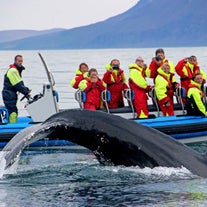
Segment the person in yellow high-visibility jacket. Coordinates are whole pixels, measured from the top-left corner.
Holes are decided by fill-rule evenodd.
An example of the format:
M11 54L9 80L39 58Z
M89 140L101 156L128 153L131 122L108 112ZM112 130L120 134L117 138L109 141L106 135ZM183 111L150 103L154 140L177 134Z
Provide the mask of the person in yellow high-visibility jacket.
M170 66L168 63L164 63L157 71L158 73L157 77L155 79L155 90L158 101L159 107L160 107L162 111L164 116L173 116L174 114L174 108L173 97L175 89L177 88L179 84L175 81L174 75L175 74L170 72Z
M202 76L204 84L206 81L206 75L204 71L199 67L198 61L196 57L197 56L191 56L186 58L185 58L179 61L176 66L175 68L177 73L180 77L181 85L185 90L186 94L187 94L189 86L190 83L191 85L191 81L194 75L198 73L200 73ZM183 102L185 103L186 102L186 98L187 97L183 98Z
M189 85L187 96L187 100L186 105L187 115L207 116L207 110L205 105L204 98L206 98L205 95L202 90L203 84L203 78L201 73L198 73L194 75Z
M26 68L22 65L23 61L23 57L20 55L16 55L14 60L14 64L11 64L9 69L7 71L4 78L4 85L2 93L2 97L5 105L8 110L9 114L9 121L10 123L14 123L17 122L18 112L17 105L16 107L18 97L17 93L19 92L28 97L30 96L30 90L25 86L23 81L22 78L22 71Z
M129 78L129 84L130 88L134 91L134 97L133 104L137 113L137 118L148 118L149 113L148 111L148 107L147 103L148 97L146 94L150 89L151 91L151 86L149 86L145 78L145 68L144 59L143 61L142 57L138 57L135 62L134 64L130 64L129 67L130 71Z
M78 66L80 67L76 70L76 76L70 81L70 85L75 89L78 89L78 86L81 81L85 78L88 77L88 72L89 68L87 64L86 63L82 63Z

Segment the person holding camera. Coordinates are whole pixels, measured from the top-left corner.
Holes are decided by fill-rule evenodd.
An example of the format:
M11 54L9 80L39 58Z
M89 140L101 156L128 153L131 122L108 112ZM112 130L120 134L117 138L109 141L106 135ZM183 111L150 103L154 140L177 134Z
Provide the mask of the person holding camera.
M168 63L170 66L170 72L173 73L174 73L175 70L174 65L172 62L167 59L166 59L164 50L161 48L160 48L155 51L155 57L153 57L151 62L149 66L146 70L146 76L150 78L153 78L155 82L155 79L158 73L157 71L159 67L161 67L164 63Z
M168 63L164 63L157 71L157 76L155 79L155 90L158 101L159 107L160 107L162 111L164 116L173 116L174 114L174 107L173 98L174 92L179 85L175 80L174 75L174 73L171 73L170 70L170 66Z
M124 107L124 102L122 92L123 91L128 88L127 84L126 83L126 78L124 72L120 67L120 62L118 59L114 59L109 63L111 64L107 64L106 67L107 71L105 72L103 76L103 80L107 85L107 89L110 93L111 99L108 104L108 107L111 108L115 108Z
M93 110L95 110L100 109L101 105L101 92L105 90L105 87L103 81L98 77L98 73L96 69L95 68L91 68L88 72L88 77L87 77L81 81L80 82L78 86L80 90L85 92L86 94L86 100L84 103L84 109Z
M152 87L147 83L145 73L146 65L145 67L144 61L142 57L138 57L135 61L135 63L129 65L130 72L129 77L129 84L130 88L134 91L134 96L133 105L135 109L137 114L137 118L148 118L149 114L148 107L147 103L148 97L146 93L152 89Z
M200 73L201 74L203 79L203 83L207 82L206 81L206 75L204 71L200 69L196 56L192 56L185 58L179 61L176 66L175 69L177 73L180 77L181 87L183 87L185 89L186 95L188 92L189 84L191 83L191 79L198 73ZM185 104L186 100L185 97L183 100Z

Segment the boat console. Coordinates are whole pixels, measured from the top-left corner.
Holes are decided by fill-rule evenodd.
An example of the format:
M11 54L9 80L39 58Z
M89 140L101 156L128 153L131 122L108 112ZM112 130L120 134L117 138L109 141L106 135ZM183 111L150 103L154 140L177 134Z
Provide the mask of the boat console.
M43 85L43 93L38 94L36 95L32 98L28 100L26 105L25 107L30 115L34 122L42 122L46 120L47 118L56 113L60 111L59 110L57 102L56 91L54 91L50 83L47 83Z

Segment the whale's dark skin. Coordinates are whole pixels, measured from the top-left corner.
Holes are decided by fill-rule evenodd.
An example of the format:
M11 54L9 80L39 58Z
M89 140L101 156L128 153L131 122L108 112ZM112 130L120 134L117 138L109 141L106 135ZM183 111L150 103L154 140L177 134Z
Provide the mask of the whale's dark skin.
M13 164L16 158L27 145L33 142L46 137L68 140L90 149L96 156L100 163L108 165L140 166L141 168L148 167L152 168L157 166L174 167L180 167L184 166L194 174L203 177L207 177L207 157L196 152L181 143L166 135L156 130L139 124L121 117L98 111L92 111L77 109L72 109L63 111L52 116L43 123L23 130L12 139L2 151L7 151L5 156L6 162L6 168Z

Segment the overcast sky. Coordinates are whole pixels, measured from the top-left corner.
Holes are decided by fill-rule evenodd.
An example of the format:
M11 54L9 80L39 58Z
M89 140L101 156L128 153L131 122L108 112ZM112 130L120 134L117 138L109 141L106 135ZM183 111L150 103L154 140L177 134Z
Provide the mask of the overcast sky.
M55 28L66 28L66 29L89 24L104 20L110 17L121 13L127 10L136 4L140 0L0 0L0 30L21 29L30 29L41 30Z

